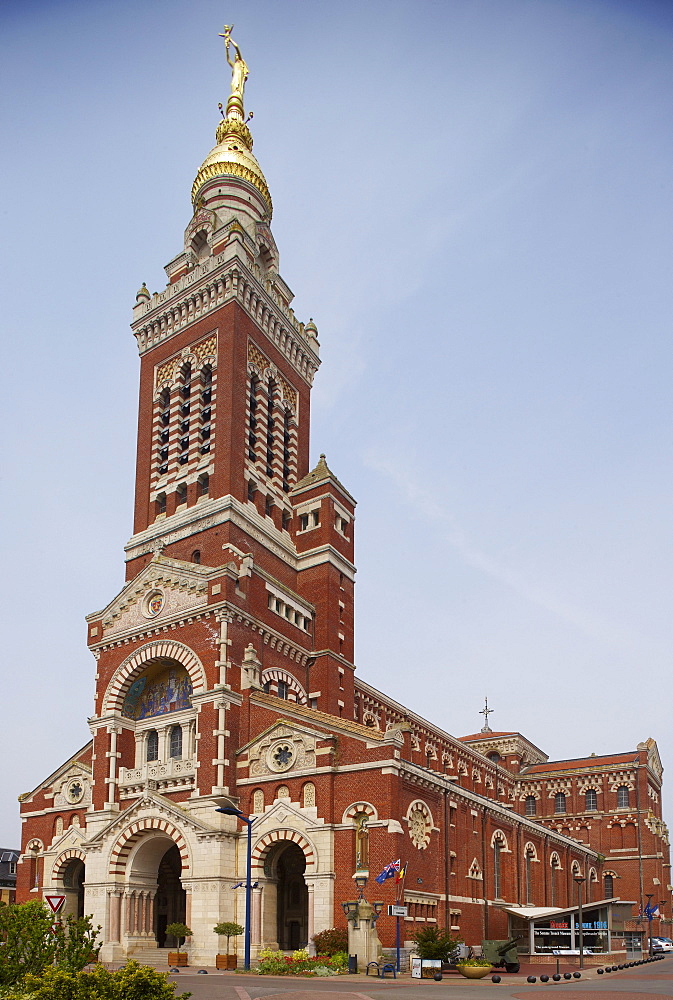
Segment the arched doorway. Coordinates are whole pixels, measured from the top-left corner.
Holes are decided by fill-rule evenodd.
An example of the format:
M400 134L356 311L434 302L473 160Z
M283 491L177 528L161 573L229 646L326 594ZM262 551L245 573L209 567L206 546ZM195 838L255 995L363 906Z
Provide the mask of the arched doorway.
M128 944L136 938L135 948L143 942L143 947L155 943L159 947L172 947L175 943L172 938L167 939L166 926L173 922L186 922L186 894L181 882L182 862L179 848L173 840L164 834L150 834L143 837L129 859L126 893L125 931Z
M306 860L303 852L297 844L290 842L279 847L274 857L274 864L277 887L277 938L280 949L291 951L308 946L308 892L304 877L306 866Z
M71 858L67 863L62 872L62 882L66 897L66 906L65 911L66 915L73 915L79 918L84 917L84 890L85 868L84 862L78 858Z
M178 847L174 845L164 853L159 864L157 876L156 913L155 932L158 947L162 948L178 944L171 939L167 943L166 932L167 925L176 922L184 923L186 919L186 894L180 880L182 866Z

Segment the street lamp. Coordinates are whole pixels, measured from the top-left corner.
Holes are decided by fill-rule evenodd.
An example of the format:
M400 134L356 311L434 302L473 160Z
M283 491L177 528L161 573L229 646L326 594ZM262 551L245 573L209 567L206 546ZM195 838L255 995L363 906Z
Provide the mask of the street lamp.
M582 889L583 884L586 880L586 877L578 874L573 876L578 888L578 914L579 936L579 968L584 969L583 932L583 912Z
M216 811L237 817L247 825L247 845L245 895L245 926L244 949L244 970L249 971L250 967L251 925L251 860L252 828L253 820L234 807L217 807Z

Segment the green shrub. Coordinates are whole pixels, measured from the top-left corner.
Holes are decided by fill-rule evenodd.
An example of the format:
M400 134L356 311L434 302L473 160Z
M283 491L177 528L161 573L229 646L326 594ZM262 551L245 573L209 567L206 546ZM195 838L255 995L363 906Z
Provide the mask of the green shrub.
M312 939L316 950L316 954L321 955L330 956L340 953L347 953L348 947L348 932L346 928L331 928L318 933Z
M38 975L28 974L20 984L3 994L3 1000L176 1000L175 984L168 982L167 976L149 967L140 967L136 962L129 962L126 966L114 972L97 965L90 973L68 971L51 967ZM177 994L180 1000L187 1000L192 993Z
M456 966L481 967L491 967L492 963L486 959L478 958L472 958L470 959L461 959L456 962Z
M423 959L432 959L448 962L460 941L456 938L452 938L448 933L435 926L429 926L418 931L413 937L419 956Z

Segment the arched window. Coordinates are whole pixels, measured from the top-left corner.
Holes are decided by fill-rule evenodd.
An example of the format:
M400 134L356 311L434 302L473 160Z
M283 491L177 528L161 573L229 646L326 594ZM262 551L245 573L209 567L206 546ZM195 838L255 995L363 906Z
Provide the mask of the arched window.
M156 497L155 506L155 515L157 516L162 515L166 513L166 494L163 492Z
M205 497L209 495L209 475L206 473L202 473L199 477L197 481L197 493L198 497Z
M536 816L536 800L535 796L531 795L526 797L525 802L525 816Z
M493 864L494 886L494 898L498 899L502 898L502 878L501 855L503 845L501 839L496 838L493 843Z
M161 393L158 401L159 421L157 432L157 449L158 469L159 475L163 475L167 472L168 466L168 447L170 431L170 392L168 388L164 388Z
M176 508L187 503L187 487L186 483L182 483L177 486L175 493L176 495L175 500L176 504Z
M498 764L501 759L500 753L494 751L487 755L489 760L493 763Z
M196 564L200 564L201 560L201 555L200 550L195 550L192 554L191 559L192 563Z
M201 373L201 381L202 385L201 396L200 427L200 440L201 442L200 453L205 454L209 453L211 449L211 436L212 430L211 423L212 409L211 405L212 395L212 371L210 365L205 365Z
M158 760L158 752L159 742L158 733L156 730L152 730L147 734L146 745L146 760L149 762Z
M527 846L525 853L525 873L526 895L526 905L533 905L532 869L532 864L535 858L535 852L532 846Z
M559 792L555 795L555 814L562 814L566 812L566 798L565 793Z
M290 491L290 448L291 439L290 428L290 414L287 408L284 412L283 435L283 464L282 487L283 491L287 493Z
M276 391L276 383L271 379L268 384L267 417L266 458L266 474L270 479L274 474L273 466L274 454L274 432L275 428L274 413L274 403Z
M279 698L286 700L288 699L288 683L283 680L278 680L278 685L277 689Z
M630 804L629 797L629 788L624 785L620 785L617 790L617 808L628 808Z
M250 380L249 409L248 457L250 461L256 462L256 454L257 436L256 432L257 424L257 408L258 404L257 399L258 393L259 381L257 377L253 375Z
M598 807L597 806L597 795L596 790L592 789L587 789L585 793L585 811L596 811Z
M604 898L607 899L614 898L614 876L609 873L605 874L603 879L604 889Z
M177 725L172 727L170 734L170 757L176 759L182 758L182 730L181 726Z
M181 380L180 393L183 399L180 409L180 435L178 443L178 461L181 466L187 464L189 457L189 449L190 439L189 435L190 425L190 421L189 417L191 406L190 401L192 372L190 363L186 361L181 370Z
M550 861L551 871L551 905L556 907L557 893L557 873L560 867L560 862L557 854L553 854Z

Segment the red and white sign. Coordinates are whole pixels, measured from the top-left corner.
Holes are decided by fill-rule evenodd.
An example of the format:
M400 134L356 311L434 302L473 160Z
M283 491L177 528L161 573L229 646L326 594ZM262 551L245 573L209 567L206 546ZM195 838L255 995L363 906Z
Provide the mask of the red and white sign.
M45 898L47 903L54 914L57 914L61 910L65 903L66 899L66 895L47 895Z

